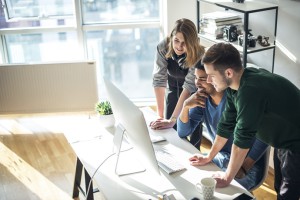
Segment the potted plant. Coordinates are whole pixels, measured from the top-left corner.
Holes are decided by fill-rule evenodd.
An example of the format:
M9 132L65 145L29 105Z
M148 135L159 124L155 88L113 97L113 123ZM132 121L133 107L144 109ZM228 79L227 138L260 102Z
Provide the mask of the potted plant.
M113 113L110 102L108 101L102 101L97 103L96 102L95 109L96 111L99 115L101 125L106 128L114 126L115 122L114 116Z

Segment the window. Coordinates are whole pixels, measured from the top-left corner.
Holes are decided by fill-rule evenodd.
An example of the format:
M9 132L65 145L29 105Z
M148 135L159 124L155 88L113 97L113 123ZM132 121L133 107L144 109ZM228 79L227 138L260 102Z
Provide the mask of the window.
M61 32L55 33L50 32L48 33L42 33L20 34L10 34L5 36L5 42L7 45L7 50L9 63L15 63L38 62L49 62L77 60L80 60L81 57L78 48L76 32ZM73 48L72 52L69 51Z
M108 78L124 91L126 95L133 99L142 99L154 97L152 86L152 74L155 50L161 36L159 4L161 0L84 0L80 1L68 0L57 0L53 1L35 0L1 0L6 3L1 5L0 14L0 32L3 55L2 60L7 63L50 62L88 59L95 60L97 64L97 73L100 82L102 77ZM103 96L103 88L99 86L100 98Z
M40 18L38 19L47 18L53 18L51 17L59 18L63 18L69 16L74 16L74 9L69 9L73 7L74 7L73 2L73 0L57 0L53 1L35 0L4 0L3 6L7 21L27 20L33 18Z
M102 0L92 0L90 1L84 1L83 6L83 20L85 24L101 23L122 22L126 21L127 22L131 22L151 20L157 21L159 17L159 9L158 0L118 0L112 0L108 1Z
M152 84L152 75L154 60L154 54L159 37L159 30L156 28L135 28L131 29L120 29L96 31L87 31L86 34L88 50L88 57L94 60L98 63L99 75L111 80L121 88L129 96L133 98L151 98L151 92L153 91Z

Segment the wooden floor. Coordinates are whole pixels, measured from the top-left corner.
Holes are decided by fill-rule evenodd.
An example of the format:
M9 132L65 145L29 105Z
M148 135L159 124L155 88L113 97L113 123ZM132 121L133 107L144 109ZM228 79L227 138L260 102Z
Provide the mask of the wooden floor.
M68 116L62 118L58 118L54 116L43 116L31 117L18 117L0 118L0 200L66 200L71 199L73 184L76 157L73 151L64 136L64 131L66 131L63 127L66 123L62 119L67 120ZM273 188L273 176L270 175L262 186L253 192L258 200L275 200L276 198ZM97 194L95 200L102 199L101 194ZM77 122L68 122L70 124Z

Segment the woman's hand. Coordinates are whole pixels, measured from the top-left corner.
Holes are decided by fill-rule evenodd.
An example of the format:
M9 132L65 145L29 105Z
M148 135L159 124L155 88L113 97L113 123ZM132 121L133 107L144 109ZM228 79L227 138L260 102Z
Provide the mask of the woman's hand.
M150 127L153 129L158 130L164 129L171 128L175 125L175 122L173 122L170 120L168 120L163 118L159 118L155 121L153 121L150 123Z
M192 156L194 157L189 158L190 164L194 166L200 166L205 165L211 161L211 159L206 155L199 154L195 154L195 155Z

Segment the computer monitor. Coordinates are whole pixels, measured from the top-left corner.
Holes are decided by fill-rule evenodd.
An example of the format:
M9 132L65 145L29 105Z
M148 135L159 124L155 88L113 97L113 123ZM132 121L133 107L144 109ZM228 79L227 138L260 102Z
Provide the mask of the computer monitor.
M129 142L133 147L133 149L138 156L137 157L141 163L146 169L155 173L160 174L158 164L155 155L152 143L150 137L145 119L143 114L141 110L131 101L112 83L108 80L104 78L104 83L108 97L112 107L113 112L117 122L121 125L122 129L125 129L125 133L128 138Z

